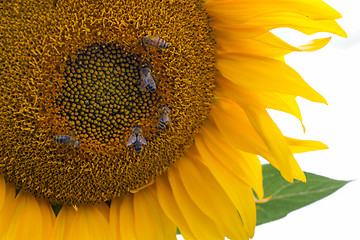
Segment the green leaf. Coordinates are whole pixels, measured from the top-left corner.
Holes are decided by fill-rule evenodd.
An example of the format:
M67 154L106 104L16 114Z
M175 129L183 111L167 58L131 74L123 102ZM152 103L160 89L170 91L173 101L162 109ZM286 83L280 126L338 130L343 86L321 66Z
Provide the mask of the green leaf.
M278 170L273 167L269 164L267 164L263 166L263 184L265 197L272 195L272 197L267 203L259 203L256 205L257 211L257 225L258 225L272 221L285 217L290 212L310 204L323 198L331 194L350 181L345 181L335 180L309 173L305 173L307 179L306 183L295 180L294 183L290 183L282 178Z

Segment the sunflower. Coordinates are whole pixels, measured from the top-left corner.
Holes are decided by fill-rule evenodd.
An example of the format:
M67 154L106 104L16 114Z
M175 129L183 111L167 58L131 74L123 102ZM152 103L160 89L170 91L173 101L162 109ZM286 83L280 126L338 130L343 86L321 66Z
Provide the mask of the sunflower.
M286 43L270 32L273 28L290 27L306 34L329 32L342 36L347 35L334 21L342 16L321 0L206 0L131 0L24 0L22 1L0 1L0 143L0 239L74 239L175 239L177 226L186 239L247 239L253 236L256 220L254 192L261 201L263 196L261 167L258 156L265 158L278 169L286 180L307 180L292 154L326 148L321 142L284 137L265 109L274 109L294 115L301 121L301 116L295 98L299 96L315 102L326 103L325 99L302 80L300 76L284 62L283 56L293 51L312 51L323 47L330 39L318 39L305 46L295 47Z

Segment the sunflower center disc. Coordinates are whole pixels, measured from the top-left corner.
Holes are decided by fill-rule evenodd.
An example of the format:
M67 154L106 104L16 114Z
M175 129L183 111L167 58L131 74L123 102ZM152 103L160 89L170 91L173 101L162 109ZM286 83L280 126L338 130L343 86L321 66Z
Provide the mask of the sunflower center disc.
M201 1L160 1L156 0L142 1L95 1L92 5L85 1L36 1L23 3L7 3L1 12L8 20L0 30L0 36L5 36L0 53L6 64L0 70L0 122L3 127L0 131L1 146L0 151L0 170L8 181L15 183L16 187L30 191L38 197L43 197L55 204L76 204L102 202L142 188L166 171L170 165L180 158L190 146L209 112L213 94L215 69L214 39L210 20ZM168 45L150 46L143 37L159 39ZM148 74L154 79L154 86L143 81Z
M156 109L161 102L158 95L154 92L140 90L140 76L139 71L141 64L139 57L123 50L114 44L101 45L97 44L93 44L79 53L74 60L68 62L65 68L65 76L66 82L63 83L61 92L57 104L61 107L60 115L66 118L78 138L86 140L81 142L91 147L88 141L109 144L116 142L126 142L124 138L128 135L135 124L141 125L144 129L149 128L153 131L150 119L156 115Z

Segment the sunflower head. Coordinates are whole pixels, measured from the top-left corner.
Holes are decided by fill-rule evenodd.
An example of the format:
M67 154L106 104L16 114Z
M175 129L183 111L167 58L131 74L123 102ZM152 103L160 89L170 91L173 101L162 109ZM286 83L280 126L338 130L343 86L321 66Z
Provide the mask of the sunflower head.
M0 117L1 127L1 155L0 170L8 181L14 182L17 188L22 188L33 193L38 197L44 197L53 203L69 204L90 203L105 201L138 189L152 181L156 176L165 172L170 165L180 158L189 147L209 112L214 88L215 55L214 50L215 43L211 22L202 4L197 1L100 1L40 1L8 2L2 11L1 46L1 60L3 68L0 72L1 86ZM134 129L142 130L140 134L134 133Z

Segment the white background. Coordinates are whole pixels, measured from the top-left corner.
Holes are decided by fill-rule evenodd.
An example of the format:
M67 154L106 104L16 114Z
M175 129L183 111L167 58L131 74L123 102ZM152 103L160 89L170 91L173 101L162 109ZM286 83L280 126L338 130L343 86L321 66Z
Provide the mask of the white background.
M338 22L348 34L347 39L334 36L328 45L319 51L307 53L292 53L286 57L287 63L300 73L311 86L326 98L328 105L313 103L303 99L297 99L301 109L306 130L305 135L298 120L286 114L272 111L271 114L285 135L296 138L318 140L323 142L329 146L328 150L299 154L295 156L303 170L309 172L335 179L344 180L354 180L333 194L319 201L291 213L285 218L256 227L254 240L274 239L279 240L344 240L360 240L360 156L359 152L360 146L360 0L325 0L328 4L338 10L344 16ZM281 30L275 32L285 40L295 45L302 45L312 38L294 31L287 30L286 34ZM326 37L330 34L318 34L316 38Z
M297 99L301 109L306 130L304 134L296 119L285 114L271 114L286 136L319 140L330 146L328 150L299 154L295 156L303 170L335 179L344 180L354 180L330 196L301 209L293 212L283 219L256 227L254 240L272 239L281 240L323 240L360 240L360 156L359 152L360 146L360 0L325 0L328 4L338 10L344 16L338 22L348 34L347 39L334 36L328 45L319 51L308 53L292 53L286 57L287 63L300 73L311 86L326 98L328 105L313 103L303 99ZM285 39L292 43L304 43L298 39L304 39L303 35L292 30L290 35L288 29ZM278 31L279 36L285 36L283 31ZM325 37L330 35L321 34L316 37Z

